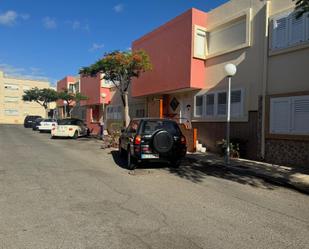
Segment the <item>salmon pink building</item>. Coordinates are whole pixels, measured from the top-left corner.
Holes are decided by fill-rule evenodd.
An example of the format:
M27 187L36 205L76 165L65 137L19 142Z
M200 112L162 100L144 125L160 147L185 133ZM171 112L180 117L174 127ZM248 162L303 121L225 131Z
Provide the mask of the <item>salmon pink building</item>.
M136 40L132 44L133 50L143 49L148 53L154 70L144 73L132 83L132 97L145 99L147 108L147 116L172 118L185 125L188 138L195 138L210 151L220 151L219 142L226 137L227 93L227 79L224 69L225 64L232 63L237 66L237 72L232 80L231 103L231 141L239 146L241 156L252 159L261 159L272 163L308 165L309 135L309 88L306 65L309 65L309 17L305 15L297 20L294 10L294 2L290 0L248 1L231 0L208 12L195 9L191 9Z

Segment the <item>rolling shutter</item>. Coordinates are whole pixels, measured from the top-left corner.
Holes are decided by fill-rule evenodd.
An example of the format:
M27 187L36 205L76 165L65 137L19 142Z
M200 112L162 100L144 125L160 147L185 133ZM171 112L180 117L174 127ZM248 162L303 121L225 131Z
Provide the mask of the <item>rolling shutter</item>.
M272 98L270 104L270 132L273 133L286 133L284 134L290 133L291 124L291 99L290 97L286 97L284 98Z
M295 12L291 13L288 19L289 21L289 45L293 45L304 41L305 39L305 34L304 30L305 26L305 15L297 19L296 16Z
M286 47L288 44L288 19L287 15L276 18L276 19L273 20L272 39L272 48L277 49Z
M241 116L242 114L242 101L243 95L242 97L242 92L241 90L231 91L231 116Z
M195 36L195 56L202 58L205 58L206 56L206 31L199 29L197 29Z
M293 123L293 133L302 134L308 134L309 132L309 96L298 96L293 98L293 119L292 117Z

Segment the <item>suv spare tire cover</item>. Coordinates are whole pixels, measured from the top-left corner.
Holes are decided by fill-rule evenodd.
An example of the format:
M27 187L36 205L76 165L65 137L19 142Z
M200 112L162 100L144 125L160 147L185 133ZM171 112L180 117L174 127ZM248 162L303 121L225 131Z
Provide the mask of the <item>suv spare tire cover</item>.
M165 130L158 130L153 136L153 146L156 151L160 153L166 153L170 151L172 149L174 142L173 136L168 132Z

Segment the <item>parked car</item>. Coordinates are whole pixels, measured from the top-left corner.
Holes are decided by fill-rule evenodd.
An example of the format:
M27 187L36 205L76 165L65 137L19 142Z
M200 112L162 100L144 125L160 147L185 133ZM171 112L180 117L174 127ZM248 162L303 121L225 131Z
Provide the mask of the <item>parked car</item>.
M39 118L35 119L35 120L32 124L32 129L34 130L38 130L38 125L39 127L40 123L43 119L42 118Z
M37 115L27 115L24 120L24 127L27 128L32 128L33 123L34 123L37 118L42 118L41 116Z
M125 130L122 130L122 133L119 139L119 151L120 155L126 154L127 158L127 167L131 170L137 167L138 163L145 161L164 161L170 162L171 165L177 167L180 165L182 159L185 157L187 149L185 136L182 133L178 125L175 121L167 119L160 119L144 118L142 119L133 119Z
M41 132L51 132L52 128L57 126L57 120L55 119L44 119L42 120L41 121L39 127L38 125L38 130Z
M60 137L71 137L75 139L82 136L87 136L90 134L90 130L82 120L71 118L66 119L58 120L58 122L57 126L53 127L51 131L51 138Z

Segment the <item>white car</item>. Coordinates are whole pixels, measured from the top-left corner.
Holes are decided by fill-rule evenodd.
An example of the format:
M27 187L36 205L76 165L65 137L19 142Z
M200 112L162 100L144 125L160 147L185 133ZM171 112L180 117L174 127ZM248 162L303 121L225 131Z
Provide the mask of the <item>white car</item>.
M51 137L52 139L56 137L70 137L75 139L81 136L88 136L90 132L89 130L82 120L70 118L66 119L58 120L58 125L52 128L51 133Z
M38 130L41 132L51 132L52 128L57 126L57 120L55 119L43 119L40 123L38 127Z

